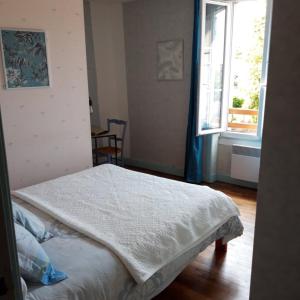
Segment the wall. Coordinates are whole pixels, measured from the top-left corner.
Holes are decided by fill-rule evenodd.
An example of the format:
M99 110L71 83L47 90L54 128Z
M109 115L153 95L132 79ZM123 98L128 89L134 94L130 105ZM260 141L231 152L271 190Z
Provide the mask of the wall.
M269 74L266 108L263 143L262 144L262 160L259 187L254 249L251 292L250 299L256 300L300 299L300 291L299 287L300 277L299 267L300 263L300 203L299 190L300 168L300 135L299 116L300 104L299 100L300 88L299 84L300 70L299 50L300 44L300 20L299 16L300 2L292 0L274 1Z
M24 89L18 90L6 90L0 87L0 102L4 126L11 188L17 188L43 181L52 178L91 167L90 121L89 116L84 28L83 7L82 0L29 0L25 1L13 0L0 0L0 27L5 27L43 29L47 32L50 71L51 77L51 88ZM0 83L4 83L2 63L0 69Z
M124 13L126 55L128 98L131 129L131 154L132 162L146 167L179 174L183 173L184 165L187 119L189 103L193 25L194 11L193 6L194 0L140 0L123 4ZM171 39L184 39L184 80L178 81L157 81L157 42Z
M128 110L127 89L126 76L125 49L123 19L123 13L121 1L99 0L90 0L90 6L92 31L94 47L96 76L97 80L96 85L98 99L98 104L100 124L103 128L107 127L107 118L115 118L129 121ZM128 157L130 152L130 143L129 139L130 133L128 125L125 144L125 156Z

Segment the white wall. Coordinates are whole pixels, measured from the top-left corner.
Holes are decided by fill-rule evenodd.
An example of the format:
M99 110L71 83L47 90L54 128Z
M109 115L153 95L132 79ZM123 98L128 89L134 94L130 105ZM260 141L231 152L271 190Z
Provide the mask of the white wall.
M0 63L0 102L4 126L6 146L11 188L16 188L40 182L45 180L91 167L92 163L91 152L86 60L84 29L83 6L82 0L28 0L24 1L16 0L0 0L0 27L7 27L37 29L42 29L46 31L48 39L49 65L52 82L51 88L45 88L14 90L6 90L1 87L4 82L2 61Z
M94 47L96 71L97 83L98 107L101 127L105 128L107 118L113 118L122 119L128 121L128 111L127 88L126 76L125 49L123 21L123 13L121 1L97 0L90 0L92 30ZM125 156L128 157L130 152L129 138L130 134L128 125L125 144Z

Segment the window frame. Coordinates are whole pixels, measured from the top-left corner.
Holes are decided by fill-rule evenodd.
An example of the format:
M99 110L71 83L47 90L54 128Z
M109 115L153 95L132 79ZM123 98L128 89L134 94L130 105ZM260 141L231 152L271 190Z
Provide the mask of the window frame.
M256 141L260 142L262 140L263 130L264 112L266 97L267 84L268 72L270 45L271 34L272 16L273 4L273 0L266 0L267 4L266 11L265 31L264 33L265 39L264 44L262 66L262 70L260 86L258 117L257 130L256 134L250 134L246 133L234 132L227 131L228 125L224 132L220 135L224 138L227 138L245 140ZM233 12L232 19L234 16Z
M232 23L232 3L219 1L209 0L202 0L200 14L201 18L200 43L200 52L199 75L199 79L197 85L197 122L196 126L197 130L197 136L224 132L227 127L227 115L228 103L229 83L229 79L225 77L230 71L229 67L230 67L231 37ZM204 60L204 49L203 45L205 44L206 6L207 4L220 5L226 7L226 21L225 38L224 57L223 84L222 102L221 117L221 125L219 128L209 129L202 129L200 122L202 113L200 109L199 99L200 95L201 81L203 77L204 68L202 68L202 63Z
M198 93L197 130L197 136L216 133L221 133L221 137L225 138L255 141L261 141L263 132L264 111L266 98L267 82L268 72L269 56L271 32L273 0L267 0L265 30L264 34L265 38L263 53L262 70L260 87L259 102L258 117L257 130L256 134L243 133L239 132L232 132L228 131L228 117L229 99L231 76L232 50L233 25L234 11L234 1L230 1L226 2L210 0L203 0L200 13L201 17L201 40L200 59L199 70ZM206 4L211 4L227 6L226 34L224 60L223 90L221 120L221 127L216 129L201 130L199 122L201 115L199 101L201 101L200 96L201 79L203 76L203 70L202 65L204 50L202 45L204 45L206 13Z

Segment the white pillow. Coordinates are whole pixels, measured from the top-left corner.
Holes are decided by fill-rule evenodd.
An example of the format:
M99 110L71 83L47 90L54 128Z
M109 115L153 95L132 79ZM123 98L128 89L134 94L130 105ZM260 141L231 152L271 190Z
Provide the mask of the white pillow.
M26 209L19 205L13 201L12 200L13 215L14 221L20 225L24 227L40 242L42 242L46 241L52 237L53 236L50 232L46 231L45 226L41 220L35 215Z
M20 278L21 282L21 286L22 290L23 298L25 300L27 296L27 291L28 291L26 283L22 277Z
M47 285L53 284L67 278L67 275L64 273L59 271L51 264L50 259L42 247L37 241L33 235L23 227L16 223L15 224L15 230L19 264L21 276L26 280L33 282L40 283Z

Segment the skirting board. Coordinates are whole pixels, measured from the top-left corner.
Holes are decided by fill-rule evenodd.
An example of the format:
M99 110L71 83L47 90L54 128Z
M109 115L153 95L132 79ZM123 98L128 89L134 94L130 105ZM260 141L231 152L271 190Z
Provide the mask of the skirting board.
M227 183L240 186L243 187L251 188L253 189L257 189L258 184L253 182L243 181L245 180L240 180L232 178L231 177L226 175L222 175L218 174L216 177L216 181L224 182Z
M184 177L184 171L175 167L171 166L162 165L160 164L141 161L128 158L125 158L125 164L129 166L146 169L172 175ZM216 174L218 175L212 176L208 178L204 176L204 182L211 183L218 181L227 183L244 187L255 189L257 189L257 183L249 182L241 180L234 179L230 177L231 176Z
M177 168L173 166L169 166L155 163L147 162L142 161L128 158L125 158L125 165L141 168L159 172L172 175L184 177L184 171L181 169Z

